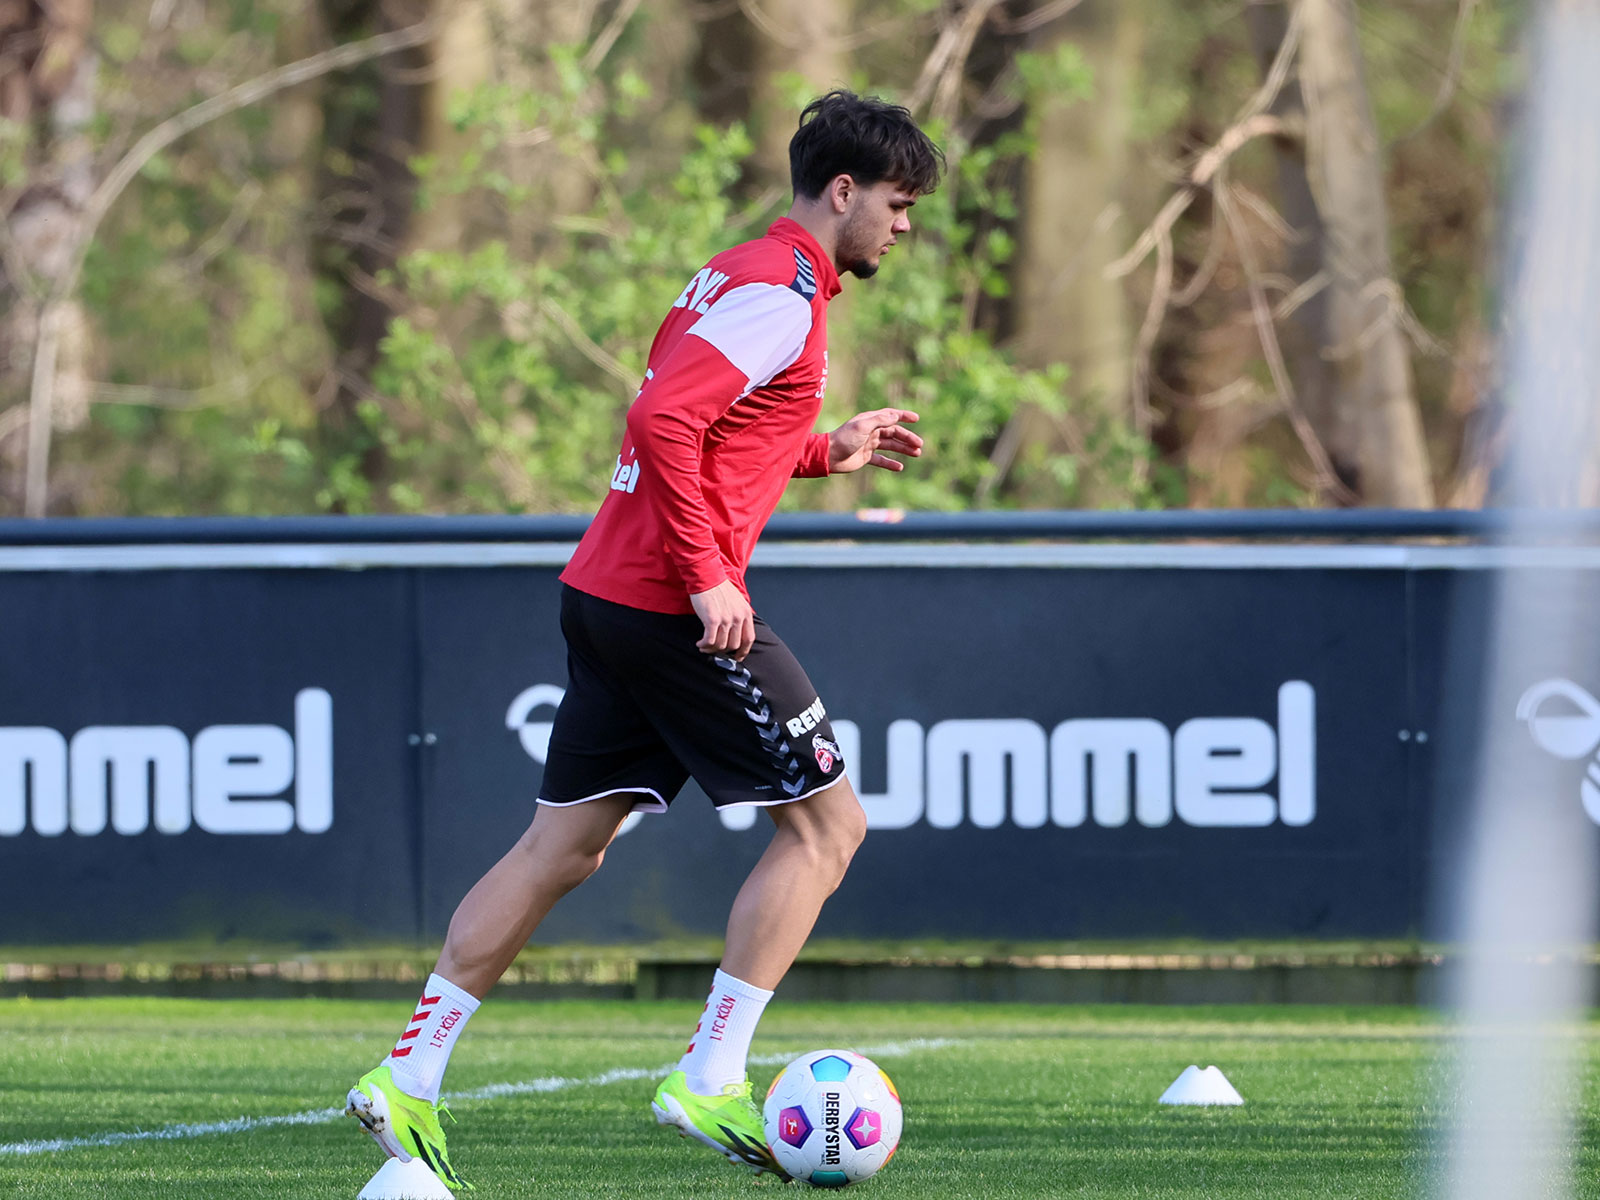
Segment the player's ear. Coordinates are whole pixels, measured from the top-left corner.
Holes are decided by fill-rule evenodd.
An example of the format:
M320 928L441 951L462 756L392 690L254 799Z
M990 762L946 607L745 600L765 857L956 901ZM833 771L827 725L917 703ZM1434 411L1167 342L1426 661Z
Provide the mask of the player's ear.
M828 185L827 194L832 209L837 213L841 214L847 211L851 198L857 189L853 176L842 174L833 178Z

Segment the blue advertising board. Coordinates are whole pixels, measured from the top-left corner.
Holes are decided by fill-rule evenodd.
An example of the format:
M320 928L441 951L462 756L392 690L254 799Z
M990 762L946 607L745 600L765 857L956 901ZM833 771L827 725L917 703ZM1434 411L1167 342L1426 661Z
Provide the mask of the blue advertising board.
M1119 546L790 546L761 551L749 580L758 610L808 667L869 817L869 837L817 929L823 936L1035 940L1143 937L1401 937L1424 933L1439 845L1482 712L1475 671L1495 552L1470 548ZM78 548L44 558L0 550L0 868L0 944L217 936L324 944L378 938L436 940L461 896L532 819L549 724L567 679L557 614L564 547L467 545ZM753 808L714 813L692 783L666 814L632 818L596 876L556 908L539 940L617 941L720 933L734 892L765 844L768 821ZM1599 664L1541 664L1499 719L1526 724L1529 755L1547 754L1539 732L1600 687ZM1585 816L1582 762L1573 767L1574 818L1591 837L1600 808ZM1562 561L1600 582L1600 556L1580 548Z

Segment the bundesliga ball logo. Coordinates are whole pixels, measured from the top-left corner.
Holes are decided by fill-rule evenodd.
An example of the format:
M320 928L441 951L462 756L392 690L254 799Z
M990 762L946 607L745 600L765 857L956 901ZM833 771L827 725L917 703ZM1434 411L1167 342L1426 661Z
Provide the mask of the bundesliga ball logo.
M777 1163L796 1180L822 1187L840 1187L868 1178L884 1166L897 1148L902 1126L902 1108L897 1091L887 1075L866 1057L847 1050L816 1050L795 1059L773 1081L764 1106L765 1134Z

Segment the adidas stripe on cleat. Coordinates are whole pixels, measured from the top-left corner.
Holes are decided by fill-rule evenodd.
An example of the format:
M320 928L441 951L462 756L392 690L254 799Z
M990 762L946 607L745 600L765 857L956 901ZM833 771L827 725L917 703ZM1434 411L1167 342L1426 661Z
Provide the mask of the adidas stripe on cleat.
M354 1117L387 1155L405 1161L420 1160L450 1188L470 1192L474 1188L456 1172L450 1163L438 1114L449 1112L448 1107L408 1095L395 1084L388 1066L380 1066L362 1077L347 1096L346 1114Z
M765 1142L764 1122L752 1099L750 1081L727 1085L720 1095L700 1095L689 1090L684 1071L675 1071L660 1084L651 1106L659 1123L677 1128L681 1136L693 1138L722 1154L733 1162L748 1166L758 1174L770 1172L786 1180L788 1176L777 1164Z

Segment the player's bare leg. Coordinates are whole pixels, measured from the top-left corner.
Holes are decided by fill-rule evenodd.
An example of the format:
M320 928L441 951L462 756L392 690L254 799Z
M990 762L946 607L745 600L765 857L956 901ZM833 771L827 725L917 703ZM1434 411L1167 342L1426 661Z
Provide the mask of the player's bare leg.
M474 885L455 910L435 971L481 999L497 982L556 902L599 868L604 852L639 796L625 792L565 807L540 806L532 823L511 850Z
M624 793L568 807L541 806L530 826L514 846L468 893L452 918L444 949L424 988L411 1021L387 1059L360 1079L347 1096L346 1112L356 1118L386 1154L407 1161L418 1157L453 1188L471 1190L450 1163L441 1121L440 1084L453 1047L481 999L497 981L556 901L592 874L637 796Z
M730 917L724 956L695 1035L677 1069L658 1087L653 1106L657 1120L760 1172L782 1173L766 1145L761 1116L753 1101L746 1066L750 1040L766 1004L812 930L823 903L838 886L865 833L865 816L847 779L802 800L767 809L777 828L770 843L738 894Z
M837 889L866 832L866 817L847 777L802 800L766 809L777 827L770 844L737 895L729 918L722 967L727 973L763 989L775 989L807 940L826 899Z

